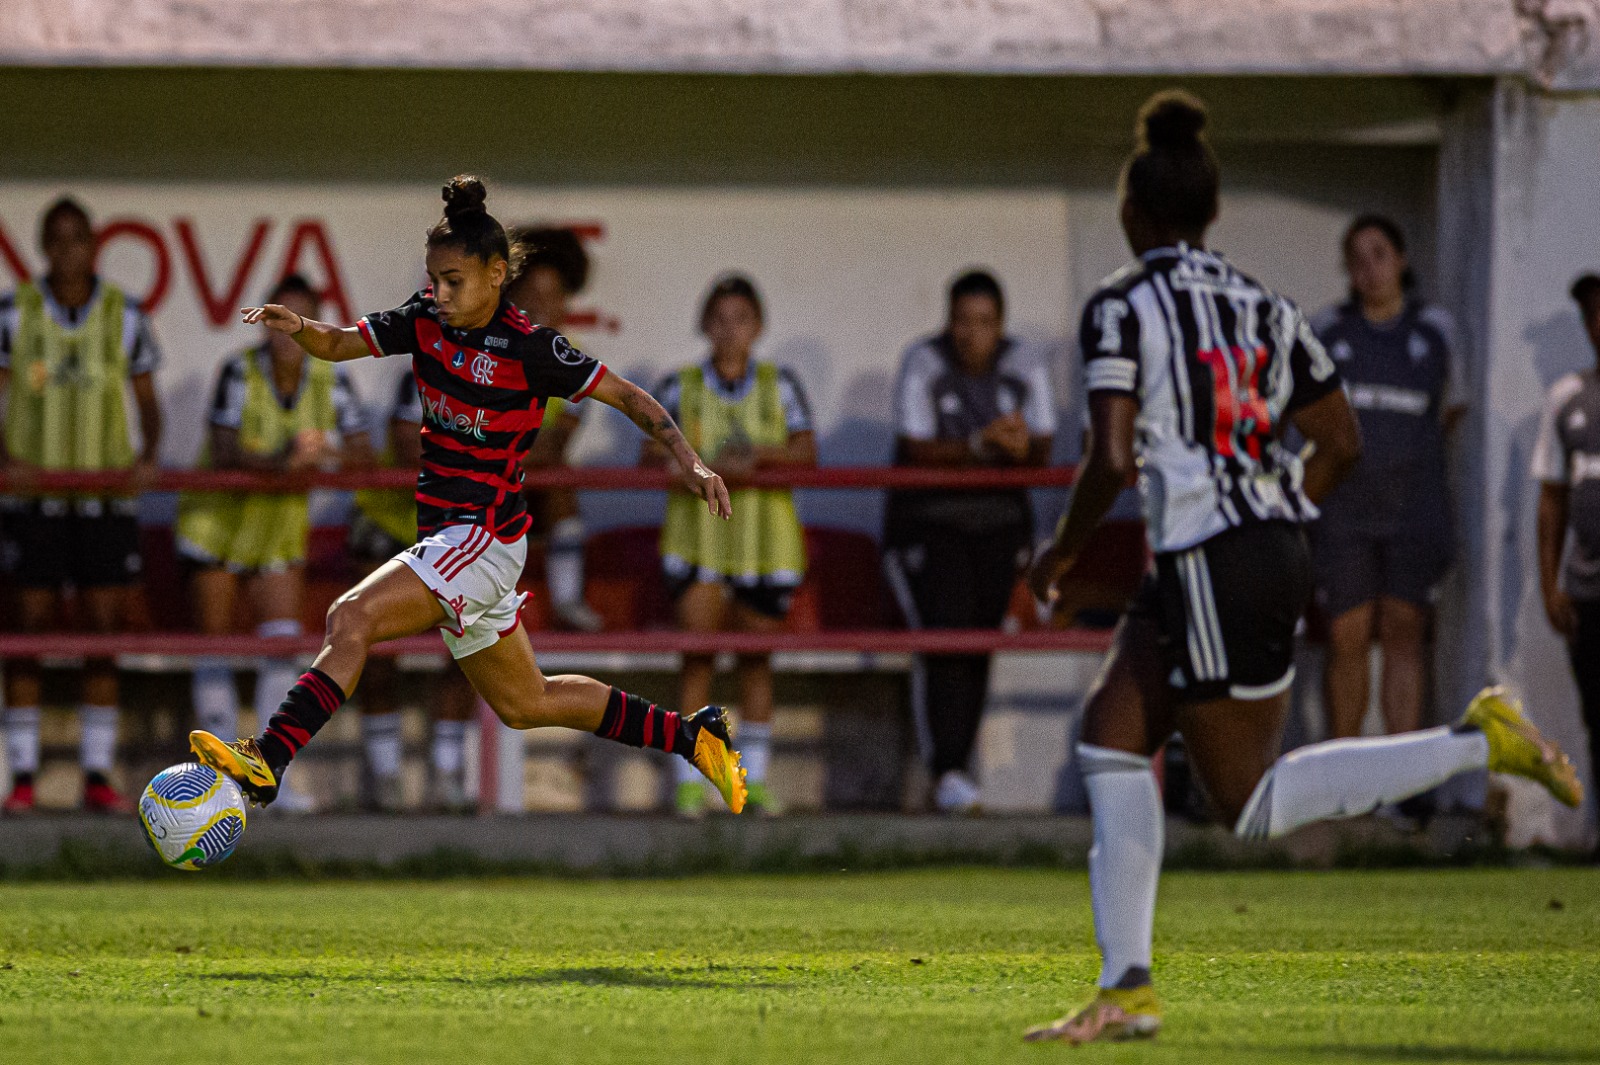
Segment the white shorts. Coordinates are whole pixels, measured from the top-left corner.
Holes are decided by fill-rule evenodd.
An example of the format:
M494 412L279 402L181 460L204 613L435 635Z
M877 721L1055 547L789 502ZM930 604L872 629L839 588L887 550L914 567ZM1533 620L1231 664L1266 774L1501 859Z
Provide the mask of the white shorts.
M445 643L454 658L461 659L487 647L515 631L526 595L517 593L517 583L523 572L527 551L526 539L519 537L509 542L500 540L478 525L453 525L427 537L395 557L407 564L439 599L448 619L439 627Z

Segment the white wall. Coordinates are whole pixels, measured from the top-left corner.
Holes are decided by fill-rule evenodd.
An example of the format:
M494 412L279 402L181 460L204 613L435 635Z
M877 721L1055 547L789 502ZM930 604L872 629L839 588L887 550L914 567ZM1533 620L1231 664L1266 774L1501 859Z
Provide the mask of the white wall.
M1476 623L1486 629L1487 678L1512 684L1524 695L1532 716L1570 751L1584 769L1587 748L1565 650L1545 621L1538 585L1535 535L1537 488L1529 476L1529 463L1544 393L1561 374L1593 366L1595 360L1567 291L1577 274L1600 268L1600 212L1595 209L1596 160L1600 158L1600 95L1553 97L1532 94L1518 84L1502 84L1493 103L1494 156L1492 230L1469 243L1492 246L1485 351L1482 506L1484 555L1471 579L1481 585L1473 599L1485 605ZM1512 815L1522 837L1577 842L1583 837L1585 817L1555 805L1536 790L1517 788ZM1456 662L1463 672L1478 674L1475 657Z
M579 302L601 325L574 331L584 345L626 374L653 385L662 373L704 354L695 326L700 298L714 275L729 269L747 270L766 294L769 325L758 354L793 366L808 388L823 435L848 434L854 420L880 421L886 414L891 376L903 345L941 322L945 284L962 267L984 263L1006 280L1015 332L1038 341L1059 340L1069 321L1066 196L1054 191L941 192L937 191L559 190L495 186L489 206L503 219L592 223L601 233L592 243L593 282ZM422 283L422 233L439 214L434 187L159 185L85 183L68 187L91 208L100 227L131 222L148 227L155 240L128 234L105 245L101 271L139 296L150 292L162 253L170 263L170 283L154 317L167 358L159 379L170 424L163 450L166 462L182 466L193 459L218 358L255 339L230 310L219 325L205 310L205 291L218 303L252 302L290 264L325 284L332 264L354 314L394 306ZM0 193L0 223L30 270L40 267L34 240L39 209L64 189L56 185L8 183ZM631 437L608 422L583 435L579 453L587 463L633 462L637 449ZM387 380L400 366L355 364L364 398L377 405L388 402ZM285 260L296 225L315 224L332 256L324 262L315 241L305 242L292 265ZM185 251L183 230L191 234L206 270L200 278ZM245 253L258 225L265 223L265 237L253 261ZM841 457L859 456L862 448L847 439Z

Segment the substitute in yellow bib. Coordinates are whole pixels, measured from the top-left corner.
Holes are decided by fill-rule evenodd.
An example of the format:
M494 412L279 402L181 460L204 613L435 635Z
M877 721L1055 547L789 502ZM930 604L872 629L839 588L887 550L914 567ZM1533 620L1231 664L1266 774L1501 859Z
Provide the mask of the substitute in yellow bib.
M764 323L762 301L752 281L740 275L729 275L715 282L703 304L700 326L712 349L708 360L667 377L656 396L679 424L687 440L729 484L758 469L816 465L815 436L805 395L796 377L787 370L751 357ZM781 627L806 568L804 538L790 489L734 488L732 520L707 520L690 495L671 492L661 542L663 569L681 627L689 631L770 631ZM751 655L738 661L740 692L738 746L749 775L748 809L775 813L776 806L765 781L769 759L773 697L770 655ZM708 700L715 665L712 656L684 656L682 678L683 705L700 705ZM676 800L679 813L692 816L702 811L707 796L697 775L680 774ZM645 463L664 466L665 456L647 449Z
M64 588L76 589L80 617L95 632L115 632L124 624L129 591L142 572L135 489L154 469L161 437L161 413L153 379L160 355L146 319L134 301L95 273L96 237L87 210L73 199L60 199L44 213L40 239L48 270L40 282L25 282L0 302L0 391L4 392L3 464L11 474L65 471L128 471L129 491L121 495L15 496L4 500L4 534L0 557L17 597L15 614L24 632L58 629ZM110 782L117 731L119 691L115 663L109 659L91 659L84 669L80 710L85 810L114 813L124 807ZM37 662L7 661L5 731L13 788L3 807L7 814L27 813L34 808L34 777L39 765L40 678ZM128 409L131 394L141 438L136 451Z
M208 432L199 457L199 468L252 470L266 473L370 467L373 454L363 412L343 367L309 358L289 336L266 330L262 343L224 361L210 408ZM176 531L179 554L193 566L192 585L197 627L207 635L232 632L236 597L242 584L259 636L299 636L309 525L307 494L252 492L185 492L180 498ZM220 735L237 734L238 697L231 670L223 660L197 660L192 679L197 726ZM257 662L256 713L272 709L296 676L293 658L263 658ZM317 315L319 299L304 278L294 274L279 282L267 299L311 318Z

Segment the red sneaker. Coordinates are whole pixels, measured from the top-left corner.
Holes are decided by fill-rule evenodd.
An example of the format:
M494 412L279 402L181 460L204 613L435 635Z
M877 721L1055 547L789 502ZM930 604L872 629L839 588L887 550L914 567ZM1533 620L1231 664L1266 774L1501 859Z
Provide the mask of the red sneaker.
M35 812L35 791L33 783L16 783L8 797L0 808L0 813L7 815L20 815Z
M92 782L85 785L83 803L84 812L102 814L122 814L131 812L131 807L110 784L102 782Z

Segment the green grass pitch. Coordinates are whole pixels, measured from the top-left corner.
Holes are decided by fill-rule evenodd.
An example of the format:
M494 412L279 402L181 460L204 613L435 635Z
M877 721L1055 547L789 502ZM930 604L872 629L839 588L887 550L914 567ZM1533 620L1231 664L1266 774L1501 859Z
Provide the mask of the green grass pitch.
M1157 924L1157 983L1167 1002L1167 1029L1153 1046L1023 1046L1022 1027L1054 1016L1085 994L1097 970L1083 873L960 869L921 872L622 881L548 880L227 883L174 875L169 883L0 886L0 1062L298 1063L326 1062L911 1063L1100 1061L1199 1062L1600 1062L1600 871L1578 869L1309 873L1178 873L1164 878Z

